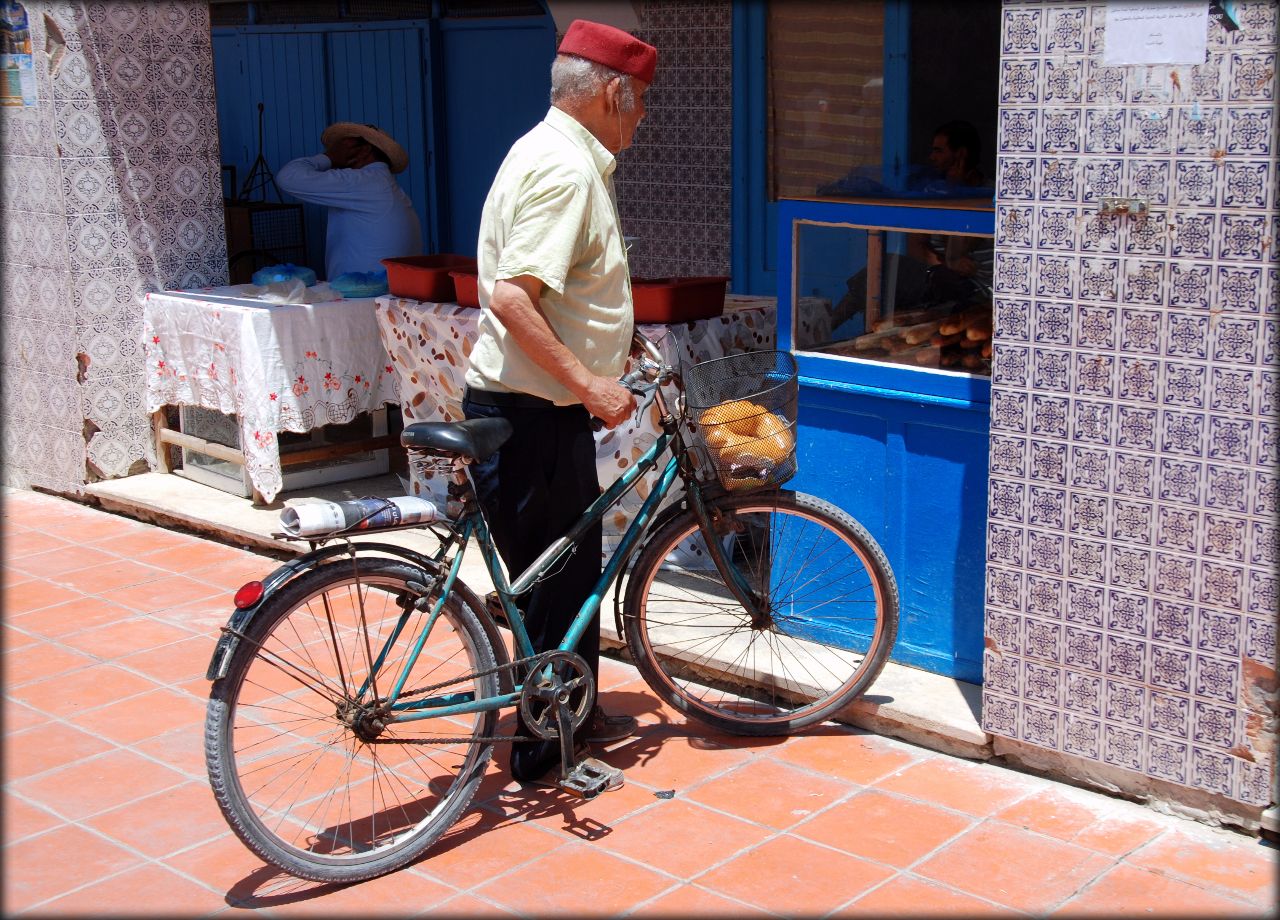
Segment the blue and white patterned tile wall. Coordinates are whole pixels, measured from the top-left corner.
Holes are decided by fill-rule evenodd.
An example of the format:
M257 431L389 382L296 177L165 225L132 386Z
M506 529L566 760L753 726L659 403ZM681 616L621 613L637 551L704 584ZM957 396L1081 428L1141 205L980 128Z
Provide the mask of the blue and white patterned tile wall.
M151 437L143 399L140 293L164 287L198 286L226 281L226 264L207 3L174 2L26 3L37 54L38 106L4 112L5 224L9 231L4 257L5 482L74 492L92 478L120 476L144 468ZM65 39L65 50L55 71L44 54L46 22L52 22Z
M1276 67L1277 4L1239 2L1242 29L1231 33L1210 22L1207 61L1195 66L1105 67L1106 4L1007 2L1003 13L997 196L996 334L992 390L983 724L994 734L1260 806L1269 802L1275 765L1278 399L1280 395ZM1146 197L1149 216L1099 216L1100 198L1115 195Z
M658 75L647 97L647 114L637 133L634 146L620 156L616 182L624 232L637 238L630 253L631 271L637 277L710 276L729 275L732 117L732 12L729 0L671 3L660 0L636 2L640 23L636 34L659 49Z

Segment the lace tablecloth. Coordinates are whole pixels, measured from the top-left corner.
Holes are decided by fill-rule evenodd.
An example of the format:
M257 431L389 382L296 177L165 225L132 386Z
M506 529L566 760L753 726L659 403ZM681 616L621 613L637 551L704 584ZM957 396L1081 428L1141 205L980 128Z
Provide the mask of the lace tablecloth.
M302 433L324 425L348 423L361 414L398 401L397 378L377 331L374 299L353 299L310 304L274 305L237 296L239 286L186 292L180 291L147 294L143 312L143 342L148 412L170 405L201 407L236 416L249 479L265 501L272 502L283 484L276 434L283 431Z
M404 425L422 421L457 421L463 417L461 408L468 358L476 337L477 309L446 303L437 304L386 296L377 299L377 326L399 379ZM667 361L687 365L743 351L773 349L776 341L776 299L728 295L724 315L691 323L640 325L640 331L658 345ZM612 430L602 430L597 436L597 468L602 486L611 482L652 444L658 433L651 417L633 418ZM604 523L606 553L610 551L645 498L657 473L651 473L615 507ZM427 471L411 470L411 492L444 504L445 480Z

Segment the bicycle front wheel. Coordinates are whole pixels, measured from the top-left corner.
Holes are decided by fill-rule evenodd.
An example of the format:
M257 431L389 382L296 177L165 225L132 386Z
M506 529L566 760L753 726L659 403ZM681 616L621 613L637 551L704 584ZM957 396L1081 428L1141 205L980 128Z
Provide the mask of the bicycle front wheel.
M405 664L430 612L414 606L427 579L422 569L396 560L358 558L323 565L284 587L251 621L223 678L213 684L206 717L206 758L213 794L232 829L256 855L297 877L326 882L351 882L384 874L408 863L449 828L469 804L491 757L496 711L409 721L389 720L369 705L387 694ZM498 695L494 653L475 615L455 594L450 596L409 673L404 691L450 683L430 692L432 698L455 702Z
M748 735L783 734L827 719L865 691L883 668L897 635L898 587L882 550L860 524L840 509L812 496L785 490L720 498L713 505L721 524L720 542L730 563L759 602L755 618L735 598L711 560L692 511L674 518L647 541L629 576L623 610L627 645L640 671L655 692L674 707L721 730Z

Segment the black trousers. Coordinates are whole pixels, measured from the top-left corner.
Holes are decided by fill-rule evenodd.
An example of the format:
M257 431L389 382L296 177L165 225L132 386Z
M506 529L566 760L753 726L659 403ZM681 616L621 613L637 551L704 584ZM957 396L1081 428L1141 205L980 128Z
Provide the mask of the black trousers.
M601 492L595 462L595 443L588 413L581 405L560 407L532 397L467 390L463 403L465 417L505 417L512 425L515 433L496 455L471 466L472 479L497 548L512 578L521 574L553 541L564 534ZM601 574L602 526L597 523L552 573L518 600L535 651L543 652L557 647ZM600 636L598 613L576 648L598 678Z

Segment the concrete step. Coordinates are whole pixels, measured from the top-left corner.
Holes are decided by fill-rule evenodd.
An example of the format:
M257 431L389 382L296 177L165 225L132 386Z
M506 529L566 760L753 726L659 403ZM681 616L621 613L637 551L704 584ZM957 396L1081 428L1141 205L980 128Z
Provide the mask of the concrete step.
M90 485L86 491L105 509L165 526L175 526L238 545L287 554L303 551L305 546L270 536L279 530L279 513L284 507L316 500L338 501L369 496L402 494L403 488L394 475L311 488L306 495L283 494L269 507L254 506L251 501L172 474L149 473ZM980 686L889 662L870 691L837 717L839 721L958 756L985 759L993 756L992 739L980 726ZM477 550L465 555L460 577L481 597L494 587ZM368 538L427 552L437 544L429 534L401 530ZM610 654L624 655L623 645L614 629L611 592L602 619L602 644Z

